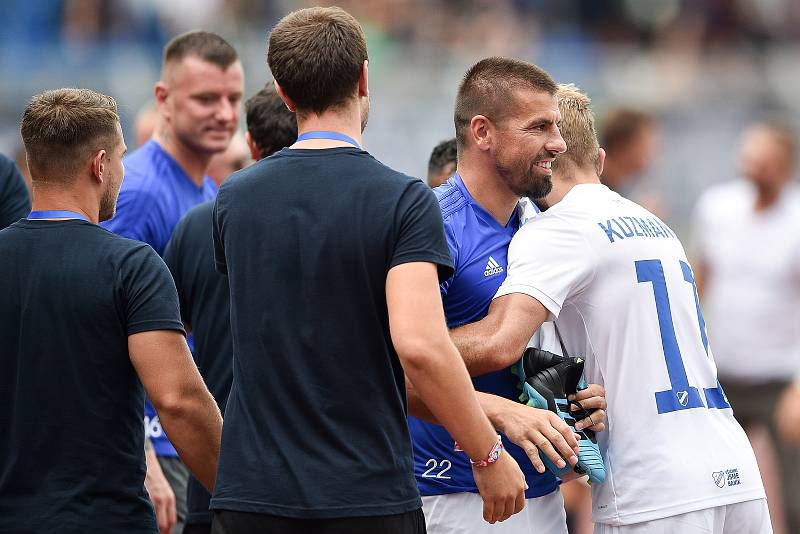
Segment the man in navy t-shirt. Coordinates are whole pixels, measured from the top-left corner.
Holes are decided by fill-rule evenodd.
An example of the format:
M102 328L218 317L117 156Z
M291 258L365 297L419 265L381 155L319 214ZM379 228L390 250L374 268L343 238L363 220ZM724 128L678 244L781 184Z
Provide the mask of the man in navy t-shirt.
M222 184L212 215L216 268L229 276L233 346L233 380L227 406L220 465L211 503L214 513L212 533L284 532L422 534L426 529L413 473L413 458L408 430L405 373L426 404L459 440L464 456L472 460L486 521L504 521L524 505L524 477L479 406L465 367L447 333L437 284L453 272L439 211L432 193L423 182L387 168L360 147L369 107L367 46L363 30L353 17L339 8L311 8L290 13L276 25L269 38L268 60L279 95L296 114L300 134L295 144L237 173Z
M205 172L213 155L226 150L238 125L243 86L243 70L236 51L221 37L210 32L196 31L177 36L165 46L161 80L155 84L155 94L158 111L158 122L153 138L125 159L126 179L120 191L117 214L103 226L118 235L147 242L161 256L177 222L192 207L214 198L217 188ZM167 532L177 520L177 532L185 515L187 472L169 441L151 404L147 401L145 409L145 428L155 453L148 451L148 489L156 507L160 527ZM169 482L166 486L161 469Z
M458 172L435 191L442 212L449 249L456 271L440 287L449 329L478 320L486 315L492 298L505 278L508 245L519 227L538 210L525 196L541 197L532 187L534 177L549 175L552 160L567 149L557 127L558 109L555 98L556 84L545 71L527 62L494 57L478 63L467 72L460 86L454 110L458 147ZM565 462L554 451L558 450L573 464L577 443L568 427L554 413L518 405L525 410L502 407L517 417L513 424L487 410L494 425L509 437L507 449L524 471L528 485L525 510L502 524L490 527L480 520L475 485L469 465L460 454L452 452L452 438L442 427L414 418L408 420L414 442L416 479L422 495L428 531L434 534L456 531L560 534L566 532L565 514L556 476L543 469L539 451L557 462ZM518 398L517 379L504 364L472 357L473 344L457 343L477 389L509 400ZM588 408L602 401L594 395L600 386L593 386L578 398Z
M145 490L144 434L142 425L144 390L149 394L188 466L206 487L213 487L222 419L192 360L183 333L175 287L163 261L148 245L112 234L96 224L112 217L123 173L122 156L126 150L114 99L86 89L60 89L35 96L23 114L21 130L34 186L33 212L0 233L0 371L0 532L53 533L110 532L124 534L155 534L158 527Z

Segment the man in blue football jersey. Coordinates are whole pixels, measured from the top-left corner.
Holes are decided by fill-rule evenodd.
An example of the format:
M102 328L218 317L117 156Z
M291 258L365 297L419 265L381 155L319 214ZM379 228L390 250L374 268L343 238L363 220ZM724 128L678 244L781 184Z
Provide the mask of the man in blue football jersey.
M455 272L441 287L445 313L450 329L484 317L495 293L506 277L508 244L522 223L537 212L533 204L524 197L538 198L547 193L535 188L550 171L553 158L567 149L556 124L559 118L555 81L543 70L526 62L502 58L488 58L469 69L460 85L455 108L455 123L458 148L458 168L453 178L434 190L439 201ZM557 477L545 470L538 453L545 454L561 467L566 464L558 452L572 464L576 463L577 442L569 427L553 413L502 400L518 397L517 379L505 365L487 359L465 359L476 389L497 396L481 395L481 402L494 425L510 439L507 449L523 468L528 486L525 509L503 523L492 525L490 532L566 533L566 520ZM415 453L415 470L423 501L428 532L489 532L490 526L481 521L480 506L467 458L452 449L453 440L442 427L410 417ZM599 408L592 421L580 421L578 426L602 431L605 403L602 387L593 385L577 398L585 408Z
M196 31L178 36L165 45L161 80L156 83L154 89L158 113L158 123L153 137L125 159L126 178L121 189L115 217L103 225L117 234L146 242L161 256L177 222L191 208L214 197L218 188L206 174L209 162L214 154L222 152L228 147L238 125L243 86L243 70L236 51L221 37L210 32ZM147 488L154 503L162 532L169 532L176 523L178 531L185 514L186 485L188 474L162 429L157 415L148 401L145 408L145 427L154 450L148 450Z

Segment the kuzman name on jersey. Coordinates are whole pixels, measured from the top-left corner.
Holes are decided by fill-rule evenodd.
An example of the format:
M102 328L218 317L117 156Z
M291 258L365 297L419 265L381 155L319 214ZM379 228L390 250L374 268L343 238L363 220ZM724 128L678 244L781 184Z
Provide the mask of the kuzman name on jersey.
M611 219L607 219L606 223L600 222L597 223L606 235L611 243L615 243L615 237L619 240L635 237L664 238L676 238L676 235L671 231L667 225L657 218L647 218L628 216L620 216Z

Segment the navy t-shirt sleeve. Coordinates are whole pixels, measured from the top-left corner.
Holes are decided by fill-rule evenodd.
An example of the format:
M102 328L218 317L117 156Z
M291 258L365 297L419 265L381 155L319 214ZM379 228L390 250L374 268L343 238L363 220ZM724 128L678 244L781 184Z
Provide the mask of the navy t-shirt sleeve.
M178 294L181 316L185 324L189 324L189 319L191 312L189 308L190 302L186 295L184 278L183 274L185 270L185 256L186 254L185 245L188 222L186 217L183 217L176 227L164 251L163 260L171 272Z
M395 246L389 265L389 269L400 264L412 262L428 262L437 264L440 282L449 278L453 272L453 267L444 230L441 212L434 194L423 182L416 180L409 185L398 203L395 220L397 229Z
M177 291L169 270L164 262L151 247L145 245L134 249L127 255L120 271L124 310L128 335L146 331L161 330L176 330L185 333L181 319Z
M215 200L212 218L212 227L214 251L214 258L216 269L219 273L227 275L227 267L224 248L222 241L220 214L220 203L225 190L223 187Z
M26 217L30 211L31 207L30 197L27 188L21 173L13 161L1 155L0 156L0 230L22 218Z

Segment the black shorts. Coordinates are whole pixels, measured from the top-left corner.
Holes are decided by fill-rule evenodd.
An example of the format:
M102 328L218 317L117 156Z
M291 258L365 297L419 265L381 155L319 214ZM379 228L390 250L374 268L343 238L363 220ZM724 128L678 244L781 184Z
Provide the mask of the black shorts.
M282 517L263 514L222 510L215 510L211 532L213 534L310 534L426 534L424 515L421 509L396 515L365 517L355 517L328 519L303 519Z

